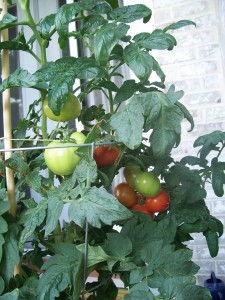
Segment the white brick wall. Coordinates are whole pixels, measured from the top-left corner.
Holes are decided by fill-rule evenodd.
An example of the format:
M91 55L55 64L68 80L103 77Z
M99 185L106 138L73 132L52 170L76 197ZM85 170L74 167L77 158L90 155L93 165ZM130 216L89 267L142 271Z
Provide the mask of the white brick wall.
M184 130L181 144L178 148L174 150L174 154L181 157L191 154L195 154L197 150L192 147L193 142L198 136L212 131L217 129L221 130L225 130L225 94L224 75L223 71L225 62L222 59L224 56L221 37L221 18L224 12L218 9L218 1L206 0L152 0L152 6L154 22L155 27L162 28L170 23L175 22L181 19L190 19L197 23L196 29L192 26L183 28L173 32L178 44L175 50L166 53L163 51L156 54L167 77L166 82L169 84L174 83L178 89L184 90L185 95L182 101L186 105L193 115L195 122L195 128L190 134L187 131L189 124L184 121L183 128ZM199 234L194 234L195 239L188 244L193 250L194 261L201 267L197 277L200 284L208 277L213 269L218 277L225 280L225 234L220 240L220 248L219 255L215 258L211 258L203 235ZM225 197L217 199L211 190L209 190L206 202L213 215L221 220L225 226Z

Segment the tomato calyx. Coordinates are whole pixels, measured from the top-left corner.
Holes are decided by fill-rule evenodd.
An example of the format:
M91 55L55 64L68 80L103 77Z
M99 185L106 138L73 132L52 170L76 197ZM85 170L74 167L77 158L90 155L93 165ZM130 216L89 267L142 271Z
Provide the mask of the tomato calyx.
M103 168L115 163L118 158L120 154L120 150L116 147L111 145L108 145L106 146L101 145L94 149L94 151L93 156L96 162L98 167Z

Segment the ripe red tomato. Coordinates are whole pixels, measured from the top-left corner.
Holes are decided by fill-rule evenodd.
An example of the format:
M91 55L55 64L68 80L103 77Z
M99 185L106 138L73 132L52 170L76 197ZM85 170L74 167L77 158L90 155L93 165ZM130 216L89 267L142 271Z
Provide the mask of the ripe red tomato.
M114 164L120 154L120 150L117 148L113 146L107 145L109 146L104 146L102 145L94 149L94 153L93 156L98 166L98 167L102 168L106 167L111 164Z
M157 195L153 197L147 197L145 201L145 205L148 210L152 212L162 212L166 210L169 206L170 201L170 197L168 193L164 190L161 190L158 195Z
M133 210L137 210L147 214L153 218L154 217L154 213L149 211L146 207L145 205L133 205L131 209Z
M50 119L56 121L60 121L65 122L74 119L78 117L81 111L81 106L80 102L76 96L72 94L67 95L67 99L62 108L59 115L57 116L54 114L48 105L48 98L45 99L43 103L43 110L46 116Z
M139 166L135 165L129 165L124 168L124 172L123 173L127 183L133 188L135 188L135 185L134 185L137 175L142 172Z
M119 184L115 187L114 192L115 197L119 200L119 202L128 208L130 208L136 204L137 204L138 200L138 199L135 192L128 184L124 182Z
M156 175L152 172L142 172L138 174L137 175L134 184L137 191L144 196L148 197L152 197L157 195L159 193L160 189L160 181Z

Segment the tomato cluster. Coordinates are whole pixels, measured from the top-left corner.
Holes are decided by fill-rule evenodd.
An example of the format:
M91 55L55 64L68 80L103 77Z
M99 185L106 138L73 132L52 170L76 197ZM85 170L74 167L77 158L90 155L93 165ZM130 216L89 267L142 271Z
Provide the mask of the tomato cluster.
M126 182L121 183L116 186L114 190L114 194L117 199L125 206L130 209L135 210L141 211L153 217L155 213L163 212L168 209L170 201L170 196L166 191L161 189L160 181L156 175L152 172L145 172L141 170L139 166L130 165L124 168L124 175Z

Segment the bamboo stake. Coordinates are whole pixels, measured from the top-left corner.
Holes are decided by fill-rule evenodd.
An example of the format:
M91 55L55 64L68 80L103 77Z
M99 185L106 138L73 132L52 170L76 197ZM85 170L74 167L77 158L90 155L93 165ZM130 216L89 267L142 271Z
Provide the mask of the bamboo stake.
M12 133L11 114L10 93L10 89L8 89L2 93L3 111L3 116L4 136L9 139L5 139L4 144L4 148L7 149L12 148L12 142L9 138L12 138ZM12 170L6 167L6 179L8 195L9 196L10 208L9 212L16 218L16 211L15 190L15 186L14 175ZM2 63L2 80L6 79L10 75L9 64L9 51L6 49L2 49L1 53ZM7 1L0 0L0 8L2 8L1 19L4 14L8 13L7 12ZM6 29L1 32L1 41L8 41L8 30ZM10 158L11 154L10 152L5 152L5 159Z
M12 138L12 132L11 113L10 94L10 90L8 89L2 93L3 111L3 115L4 137L10 138L5 140L4 144L4 148L7 149L12 148L12 141L9 139ZM15 219L16 216L16 206L15 191L15 187L14 174L12 169L6 168L6 181L8 196L9 201L10 205L9 213L12 214ZM10 73L9 64L9 51L6 49L1 50L2 70L2 80L8 77ZM7 13L7 0L0 0L0 7L2 10L0 17L1 17ZM8 41L8 30L6 29L1 31L1 41ZM20 266L15 264L14 271L14 275L19 274L20 272ZM10 158L12 152L5 152L5 159Z

